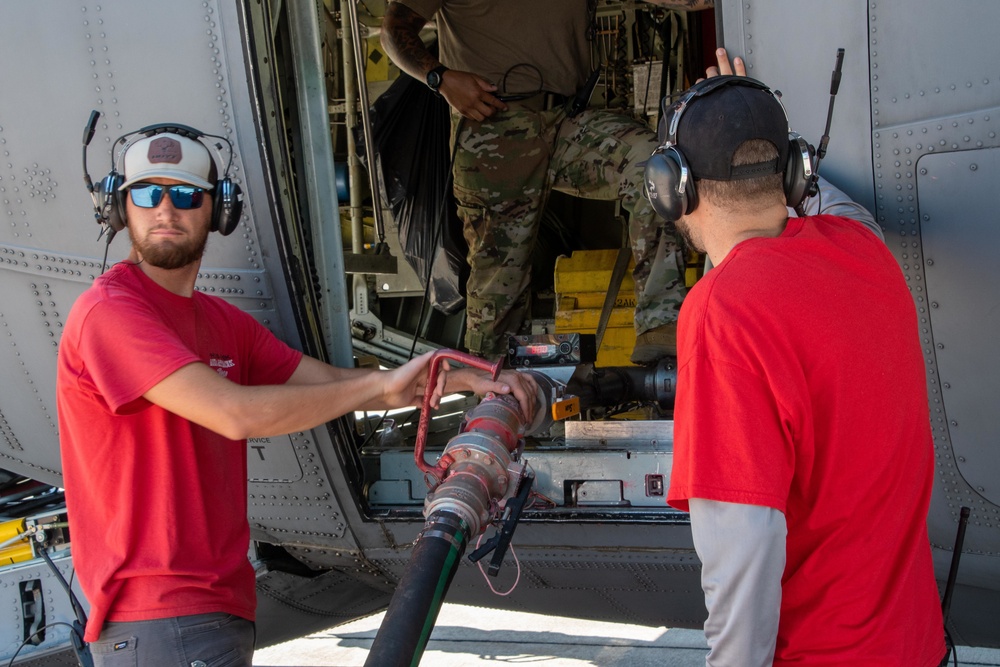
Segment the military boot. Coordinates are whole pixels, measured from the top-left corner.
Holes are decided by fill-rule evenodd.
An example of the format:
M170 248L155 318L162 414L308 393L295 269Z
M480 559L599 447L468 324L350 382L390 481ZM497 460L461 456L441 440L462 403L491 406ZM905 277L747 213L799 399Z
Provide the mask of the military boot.
M661 359L668 356L676 356L677 352L676 333L676 322L659 326L645 332L639 333L630 359L632 363L645 366L654 364Z

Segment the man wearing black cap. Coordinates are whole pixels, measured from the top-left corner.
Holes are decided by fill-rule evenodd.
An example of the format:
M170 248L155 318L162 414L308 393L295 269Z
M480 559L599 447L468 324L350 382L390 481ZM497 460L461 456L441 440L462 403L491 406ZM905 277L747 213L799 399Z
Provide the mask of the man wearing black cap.
M667 502L690 513L695 547L703 563L702 580L709 615L704 628L710 647L707 665L938 665L946 649L925 521L931 493L933 457L925 379L915 308L899 266L879 238L855 220L828 215L788 218L798 175L785 173L798 151L780 103L766 86L751 79L730 76L704 80L667 111L664 174L647 174L647 195L676 212L677 226L695 248L707 253L714 267L690 291L679 314L674 459Z
M59 347L57 394L64 479L76 571L91 607L86 633L97 665L250 665L254 646L255 577L248 557L246 439L307 430L356 410L411 406L432 390L436 403L445 386L426 387L427 354L391 371L335 368L286 346L247 313L219 298L194 290L202 256L213 221L214 160L204 144L181 134L162 132L127 143L123 160L124 174L115 213L127 226L132 245L128 260L115 265L73 304ZM527 415L531 415L534 395L529 377L507 371L496 383L477 370L463 369L446 374L448 391L515 393Z

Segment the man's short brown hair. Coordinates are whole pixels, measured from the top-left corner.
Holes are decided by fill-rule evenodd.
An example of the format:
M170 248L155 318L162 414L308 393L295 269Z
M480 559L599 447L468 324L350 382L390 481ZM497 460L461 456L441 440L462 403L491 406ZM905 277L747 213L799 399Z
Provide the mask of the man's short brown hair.
M696 183L697 192L699 197L720 208L741 211L750 211L771 206L777 201L784 203L783 174L779 173L750 178L726 181L699 179ZM776 159L779 151L770 140L752 139L742 143L733 154L732 167L763 162Z

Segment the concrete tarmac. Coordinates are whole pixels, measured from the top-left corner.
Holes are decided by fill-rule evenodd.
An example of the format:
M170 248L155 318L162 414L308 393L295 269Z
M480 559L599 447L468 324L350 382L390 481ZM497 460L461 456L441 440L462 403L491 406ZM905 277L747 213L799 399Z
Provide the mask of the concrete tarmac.
M493 610L453 604L444 604L421 661L422 667L462 667L504 664L546 667L704 667L707 648L702 631L596 622L526 613ZM362 667L383 617L379 614L286 643L258 650L253 661L254 667ZM958 648L958 664L970 667L1000 667L1000 649Z

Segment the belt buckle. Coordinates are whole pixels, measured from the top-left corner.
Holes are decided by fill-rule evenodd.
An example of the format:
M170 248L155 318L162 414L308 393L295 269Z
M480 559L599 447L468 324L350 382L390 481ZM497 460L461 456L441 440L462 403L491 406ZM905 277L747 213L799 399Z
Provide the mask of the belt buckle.
M544 102L543 107L545 110L549 110L565 106L567 100L567 96L561 94L549 92L544 92Z

